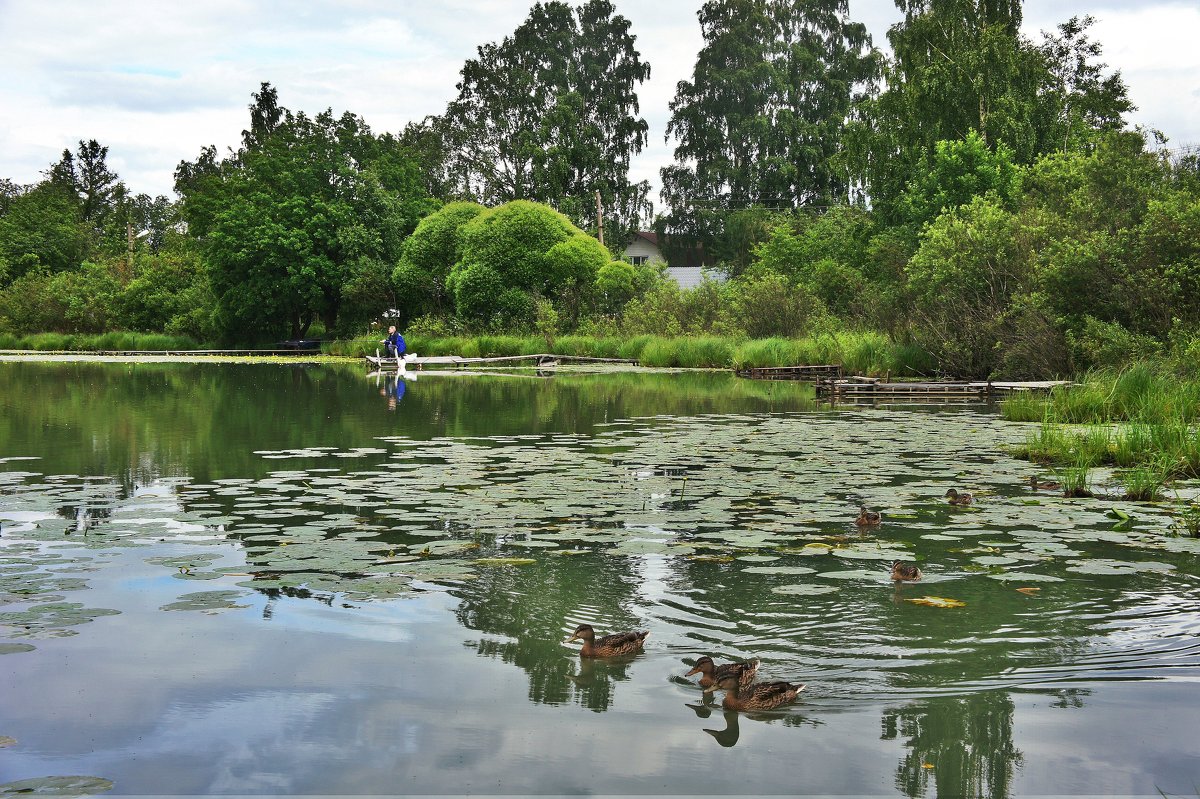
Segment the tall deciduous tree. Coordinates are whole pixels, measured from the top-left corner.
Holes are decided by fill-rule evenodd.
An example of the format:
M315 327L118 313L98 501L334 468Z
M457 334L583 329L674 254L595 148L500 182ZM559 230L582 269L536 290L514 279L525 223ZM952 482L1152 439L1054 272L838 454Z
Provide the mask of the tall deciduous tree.
M645 147L648 125L639 115L638 85L649 77L650 68L636 48L628 19L617 14L610 0L589 0L574 11L564 2L535 3L526 21L500 43L483 44L462 69L457 96L438 123L449 149L448 168L461 196L491 205L521 198L550 204L583 226L594 218L595 192L600 192L603 208L619 230L648 215L648 183L629 181L630 159Z
M676 137L675 164L662 170L663 198L671 210L666 225L675 232L706 237L715 233L723 210L759 205L769 208L787 208L845 200L851 187L838 160L843 131L857 93L876 75L877 57L864 26L849 20L846 0L709 0L698 11L705 42L697 58L692 80L679 82L667 134Z
M867 186L873 205L889 220L897 219L897 204L908 183L929 167L939 141L963 140L974 130L991 149L1003 143L1017 164L1030 164L1043 154L1086 141L1090 131L1122 127L1122 114L1131 109L1120 76L1103 77L1104 65L1094 62L1101 50L1085 36L1091 19L1071 19L1040 47L1021 34L1022 0L895 0L905 18L890 29L888 36L894 53L884 72L886 88L861 106L850 136L855 173Z
M320 316L329 330L334 329L343 310L343 292L347 282L377 272L384 282L403 239L434 205L423 192L419 171L392 136L375 137L363 120L349 113L336 118L330 110L311 118L279 107L275 91L266 83L251 107L251 129L244 134L244 147L219 162L214 148L206 148L195 162L179 164L175 187L183 198L183 211L191 232L201 244L218 308L218 325L228 337L258 338L286 333L294 337L304 336L315 317Z

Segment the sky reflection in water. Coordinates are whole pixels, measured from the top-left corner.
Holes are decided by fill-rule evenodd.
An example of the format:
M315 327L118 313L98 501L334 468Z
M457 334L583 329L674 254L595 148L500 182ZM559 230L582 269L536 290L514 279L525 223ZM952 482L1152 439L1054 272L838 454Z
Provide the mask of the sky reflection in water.
M1165 537L1166 509L1120 504L1135 520L1119 530L1107 504L1028 494L1029 467L1002 454L1028 428L999 422L991 410L820 409L804 386L751 384L722 375L562 375L553 379L421 375L401 392L354 369L275 366L0 364L0 646L36 647L0 657L0 708L0 733L18 741L0 752L4 781L65 773L111 778L119 793L852 793L907 796L1188 792L1200 774L1189 702L1199 668L1196 542ZM727 714L681 677L697 655L762 658L761 678L808 682L800 703L775 714ZM599 630L650 629L645 653L625 662L582 662L562 640L580 622ZM926 581L893 587L885 569L893 558L920 559ZM884 509L885 525L864 536L851 523L860 503ZM939 501L949 484L979 491L977 506L957 510ZM965 600L965 608L925 608L907 601L930 594Z

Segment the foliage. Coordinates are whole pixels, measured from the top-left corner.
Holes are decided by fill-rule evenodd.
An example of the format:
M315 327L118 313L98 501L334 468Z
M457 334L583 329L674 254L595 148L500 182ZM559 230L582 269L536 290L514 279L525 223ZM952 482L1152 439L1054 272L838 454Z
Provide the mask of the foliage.
M525 330L532 328L536 314L535 297L544 297L552 302L568 327L572 327L591 297L599 270L611 261L603 246L574 226L567 217L546 206L526 201L513 201L475 216L460 227L461 258L452 269L446 282L460 318L478 326Z
M806 3L778 3L767 0L709 0L697 12L704 40L690 80L679 82L666 134L677 139L674 164L662 170L663 198L671 210L666 224L672 231L711 241L721 229L723 212L758 205L780 209L847 199L851 188L837 161L843 129L857 90L875 75L877 57L864 26L849 20L846 0L823 0Z
M484 212L483 206L470 202L453 202L423 218L403 244L399 262L392 274L396 297L395 307L400 310L399 322L403 325L421 313L441 314L451 309L452 298L447 292L446 282L453 266L462 257L460 231L463 225Z
M401 241L434 206L424 194L418 167L391 136L375 137L363 120L348 113L336 118L329 109L313 118L279 107L275 90L265 83L251 108L251 129L243 132L243 147L218 163L214 148L205 149L195 163L182 162L176 174L176 188L183 198L184 216L202 248L217 303L216 324L226 336L260 338L285 334L301 338L319 314L327 330L336 329L346 283L354 276L373 271L372 262L390 264L397 260Z
M637 51L628 19L616 13L610 0L589 0L574 10L565 2L536 3L523 23L500 43L485 44L462 68L457 95L438 124L449 150L447 169L459 192L489 205L524 199L551 204L581 227L594 218L597 191L618 241L647 214L648 183L629 181L629 160L646 146L648 126L638 114L637 85L649 78L650 68Z

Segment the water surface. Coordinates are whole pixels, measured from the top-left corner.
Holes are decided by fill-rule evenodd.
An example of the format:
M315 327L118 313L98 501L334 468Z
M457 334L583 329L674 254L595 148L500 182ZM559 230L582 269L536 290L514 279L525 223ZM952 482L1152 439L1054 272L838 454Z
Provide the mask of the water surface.
M0 363L0 742L0 783L78 774L112 781L114 794L336 794L459 793L1007 795L1028 794L1194 794L1200 775L1194 706L1200 666L1197 541L1170 535L1169 507L1029 494L1031 467L1003 453L1028 427L1002 422L990 408L830 408L817 405L808 386L740 381L724 374L421 375L409 382L367 377L355 366ZM762 659L761 678L807 683L801 702L774 714L726 714L681 676L698 655ZM581 661L563 638L585 621L602 632L648 628L646 652L626 662ZM926 579L895 586L885 568L895 558L919 561ZM861 503L884 510L884 525L863 534L852 523ZM976 505L951 509L940 498L951 485L976 491ZM948 609L911 602L931 595L965 603Z

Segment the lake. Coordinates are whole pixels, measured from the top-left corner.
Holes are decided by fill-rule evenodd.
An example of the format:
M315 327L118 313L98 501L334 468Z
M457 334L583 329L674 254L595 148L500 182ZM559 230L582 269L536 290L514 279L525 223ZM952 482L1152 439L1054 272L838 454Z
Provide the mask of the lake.
M1034 428L1001 421L994 406L828 408L803 384L748 382L723 373L571 372L547 376L419 373L413 381L366 375L356 364L0 362L0 795L26 790L124 795L529 794L986 796L1106 794L1196 796L1200 779L1200 541L1172 534L1170 506L1030 493L1029 475L1051 475L1004 452ZM718 661L759 657L759 679L806 683L798 702L772 712L728 713L683 675L705 653ZM649 630L644 652L629 660L582 660L565 638L582 622L604 632ZM926 576L918 583L892 583L887 570L894 559L917 561ZM883 511L881 526L861 532L853 522L861 504ZM942 497L949 486L976 493L971 507L950 507ZM1194 499L1195 483L1173 488Z

